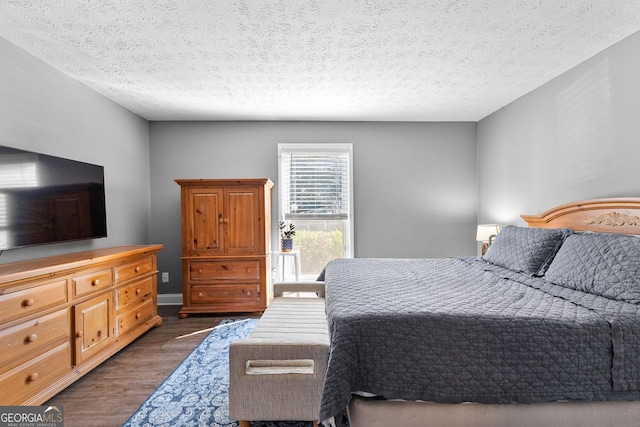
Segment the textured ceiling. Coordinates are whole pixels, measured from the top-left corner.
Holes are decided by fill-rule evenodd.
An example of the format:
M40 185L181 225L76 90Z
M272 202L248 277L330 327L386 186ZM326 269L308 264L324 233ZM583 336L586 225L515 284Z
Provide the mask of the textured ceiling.
M0 5L0 35L141 116L151 120L340 120L477 121L618 41L640 29L640 0L294 0L1 0Z

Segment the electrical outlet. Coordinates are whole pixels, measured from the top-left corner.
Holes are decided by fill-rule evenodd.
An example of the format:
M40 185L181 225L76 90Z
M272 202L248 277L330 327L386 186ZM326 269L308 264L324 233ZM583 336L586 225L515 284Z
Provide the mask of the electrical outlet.
M168 283L169 281L169 273L167 272L162 272L162 279L161 277L162 283Z

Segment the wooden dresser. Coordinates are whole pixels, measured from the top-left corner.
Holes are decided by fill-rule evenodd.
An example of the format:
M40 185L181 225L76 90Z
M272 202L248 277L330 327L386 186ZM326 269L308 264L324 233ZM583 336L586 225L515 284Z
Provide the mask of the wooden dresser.
M40 405L123 348L152 327L162 325L162 320L157 313L157 254L163 245L115 247L0 265L0 405Z
M192 313L251 312L264 310L272 298L269 251L271 235L271 190L274 184L268 179L198 179L194 180L175 180L181 187L183 295L183 306L179 315L183 318Z

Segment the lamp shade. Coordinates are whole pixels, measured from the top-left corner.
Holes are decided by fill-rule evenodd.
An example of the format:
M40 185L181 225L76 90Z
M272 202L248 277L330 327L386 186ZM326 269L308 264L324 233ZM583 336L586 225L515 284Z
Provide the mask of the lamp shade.
M499 233L500 229L499 225L495 224L482 224L477 226L477 230L476 241L484 242L488 242L491 236L495 236Z

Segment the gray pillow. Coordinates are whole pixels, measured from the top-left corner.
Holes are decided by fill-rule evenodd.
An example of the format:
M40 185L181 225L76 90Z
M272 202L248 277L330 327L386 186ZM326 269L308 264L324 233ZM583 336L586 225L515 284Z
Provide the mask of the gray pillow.
M483 257L485 261L513 271L526 273L536 276L544 275L553 258L567 236L573 232L569 229L554 229L530 228L511 226L505 226L500 232Z
M640 237L602 233L582 233L569 236L560 249L545 275L545 280L565 287L582 291L613 299L634 303L640 303Z

